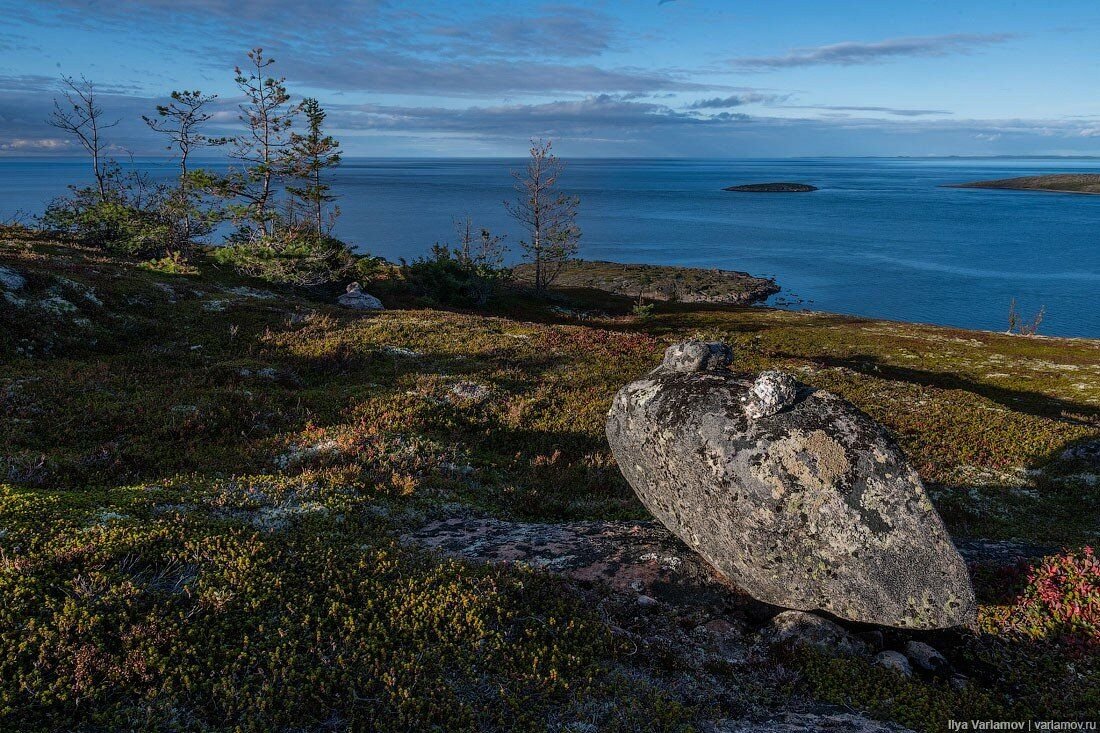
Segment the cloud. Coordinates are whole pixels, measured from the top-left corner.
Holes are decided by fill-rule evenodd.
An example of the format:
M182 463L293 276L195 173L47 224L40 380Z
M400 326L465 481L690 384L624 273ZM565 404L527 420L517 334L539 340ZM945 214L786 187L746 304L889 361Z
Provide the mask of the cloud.
M949 115L954 113L947 110L929 109L917 109L897 108L878 106L852 106L830 105L780 105L784 108L791 109L810 109L846 112L875 112L906 117L916 117L932 115Z
M599 61L603 55L622 46L618 21L603 12L575 4L546 5L531 13L509 13L487 10L481 3L465 8L443 4L411 10L404 4L382 0L335 0L311 5L306 13L298 0L118 0L91 5L85 0L54 0L43 4L34 21L51 28L68 27L100 28L131 37L157 39L159 54L167 50L185 59L198 58L205 73L227 73L243 59L245 50L257 44L279 61L275 69L293 84L305 84L319 90L415 95L496 96L630 92L727 91L723 85L695 83L679 70L620 66Z
M450 51L473 55L486 53L514 58L519 57L539 57L576 58L597 56L610 49L615 39L615 29L611 18L603 14L583 7L556 6L542 9L537 15L523 16L514 14L485 16L475 23L441 26L428 29L428 34L453 42L445 45Z
M747 57L735 59L731 62L735 67L744 70L770 70L825 65L837 65L844 66L877 63L900 57L936 57L972 53L979 48L1008 41L1016 37L1014 34L996 33L992 34L956 34L933 36L894 38L876 42L845 42L815 47L794 49L785 55L766 57Z
M0 138L0 151L11 152L48 152L53 153L70 151L75 147L70 140L59 138Z
M702 99L688 105L687 109L699 110L706 109L725 109L755 104L776 104L787 100L792 95L786 94L769 94L752 92L725 97Z

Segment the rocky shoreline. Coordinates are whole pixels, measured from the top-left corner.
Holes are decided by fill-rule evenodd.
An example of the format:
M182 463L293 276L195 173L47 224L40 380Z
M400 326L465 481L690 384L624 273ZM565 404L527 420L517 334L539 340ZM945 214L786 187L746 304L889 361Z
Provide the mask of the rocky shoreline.
M643 300L744 305L759 303L781 291L774 279L757 277L741 271L659 265L642 265L590 260L577 260L567 264L554 284L558 287L594 289ZM513 276L521 283L530 280L531 269L530 265L521 265L513 269Z

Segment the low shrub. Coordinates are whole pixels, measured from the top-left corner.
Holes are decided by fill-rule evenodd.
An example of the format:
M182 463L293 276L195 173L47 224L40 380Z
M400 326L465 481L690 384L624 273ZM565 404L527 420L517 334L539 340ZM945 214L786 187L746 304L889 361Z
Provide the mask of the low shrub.
M147 261L140 264L143 269L164 274L175 275L198 275L200 272L198 268L193 265L179 252L172 252L164 257Z
M214 257L217 262L232 267L242 274L275 283L307 287L324 285L345 280L356 268L356 258L345 243L329 235L297 227L278 230L271 234L252 232L240 233L224 246L215 251Z
M497 267L493 263L468 256L458 249L452 250L443 245L437 244L432 247L432 254L403 266L402 273L412 288L419 294L439 303L457 306L482 306L494 297L506 276L507 271Z
M1009 627L1028 636L1037 638L1064 637L1084 645L1093 646L1100 644L1100 561L1092 547L1087 546L1079 552L1070 552L1049 557L1032 567L1022 598L1011 610L1007 620Z
M41 225L48 229L72 235L81 244L128 256L139 256L165 250L172 234L169 220L155 208L145 208L134 205L122 192L113 192L105 199L93 188L77 188L68 196L56 199L50 203L40 219Z

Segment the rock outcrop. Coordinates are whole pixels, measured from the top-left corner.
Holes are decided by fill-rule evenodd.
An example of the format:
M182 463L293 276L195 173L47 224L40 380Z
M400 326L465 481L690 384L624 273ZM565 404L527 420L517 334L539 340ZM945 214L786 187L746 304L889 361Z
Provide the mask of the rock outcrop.
M848 402L832 394L803 387L786 374L766 373L757 380L741 378L724 368L727 353L721 345L695 343L670 346L664 363L648 376L621 389L608 415L607 434L620 469L648 509L664 524L743 590L761 601L797 610L823 610L848 620L915 629L945 628L973 622L976 605L967 570L913 468L882 428Z
M362 290L359 282L353 282L347 286L346 293L339 296L337 299L338 304L345 307L361 310L384 310L384 306L379 299L369 294Z

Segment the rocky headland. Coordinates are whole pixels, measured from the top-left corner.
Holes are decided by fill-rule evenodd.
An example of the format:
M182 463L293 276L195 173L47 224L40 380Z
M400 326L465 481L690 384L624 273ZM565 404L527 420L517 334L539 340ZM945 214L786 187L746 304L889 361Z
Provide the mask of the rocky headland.
M761 302L781 291L774 279L758 277L739 271L659 265L633 264L588 260L575 260L565 265L555 283L560 288L592 289L636 299L690 303L712 303L736 305L747 305ZM529 281L531 277L531 265L520 265L512 270L519 283Z

